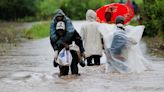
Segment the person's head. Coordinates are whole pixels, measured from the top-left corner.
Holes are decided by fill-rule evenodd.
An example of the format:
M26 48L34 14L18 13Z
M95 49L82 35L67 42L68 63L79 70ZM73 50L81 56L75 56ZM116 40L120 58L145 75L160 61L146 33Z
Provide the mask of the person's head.
M124 24L124 17L120 16L117 16L116 20L115 21L116 24Z
M63 21L64 17L65 16L57 16L56 19L58 21Z
M58 23L57 21L56 28L56 32L58 36L63 36L65 33L66 32L65 27L65 23L63 21L59 21Z
M124 17L121 16L117 16L117 17L115 21L116 24L118 28L121 28L119 29L125 30L124 25Z
M96 12L90 9L86 12L86 20L89 21L96 21Z
M105 12L105 16L104 16L106 20L106 22L110 22L111 21L112 13L110 12Z
M65 16L64 12L60 9L57 9L55 13L54 19L57 21L63 21L63 20Z
M104 16L106 20L106 22L110 22L112 17L112 13L114 8L112 7L108 7L105 11L105 15Z

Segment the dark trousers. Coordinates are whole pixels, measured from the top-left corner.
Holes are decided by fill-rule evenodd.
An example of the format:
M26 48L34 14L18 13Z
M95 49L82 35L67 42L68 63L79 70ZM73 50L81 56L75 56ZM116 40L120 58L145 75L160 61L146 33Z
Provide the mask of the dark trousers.
M70 50L72 51L70 51L73 59L72 60L71 67L70 65L71 71L71 73L74 74L78 74L78 63L79 59L76 51ZM69 71L69 66L59 66L60 74L60 76L67 75L68 75Z
M102 56L98 55L93 55L89 57L87 57L87 63L88 65L92 64L92 59L94 59L94 64L96 65L100 65L100 57Z

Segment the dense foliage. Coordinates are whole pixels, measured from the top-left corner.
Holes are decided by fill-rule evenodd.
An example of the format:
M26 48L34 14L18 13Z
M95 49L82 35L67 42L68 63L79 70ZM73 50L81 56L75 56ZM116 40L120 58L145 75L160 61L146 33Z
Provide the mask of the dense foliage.
M33 18L32 18L33 20L38 19L46 19L52 16L57 8L62 8L66 13L69 16L73 19L84 19L86 10L90 8L92 9L96 9L105 4L105 3L109 3L110 0L96 0L96 3L95 0L0 0L0 19L3 20L16 20L21 18L30 19L31 19L31 15Z
M164 6L163 8L164 4L164 0L144 0L143 9L141 13L142 18L143 20L143 24L146 25L146 30L144 34L148 36L156 36L156 35L160 36L164 38L164 17L163 19L164 13Z
M73 19L85 19L85 14L88 9L93 9L95 10L105 4L109 3L109 0L108 1L107 3L107 0L95 0L97 1L93 0L77 0L79 1L75 0L63 0L63 2L61 4L61 9L63 9L68 16Z
M38 0L0 0L0 19L9 20L14 20L18 18L22 18L26 16L31 16L35 15L35 13L37 10L36 6L37 2L36 1Z
M36 5L37 7L38 12L37 10L36 15L36 16L41 19L45 19L50 17L53 16L54 13L56 9L60 7L60 4L61 0L39 0L38 4Z
M72 19L85 19L85 14L88 8L89 9L93 9L95 10L103 5L108 4L112 2L117 2L121 1L125 2L127 0L0 0L0 20L16 20L23 19L23 21L31 21L47 19L51 19L56 9L59 8L63 9L66 14L67 15ZM144 34L145 35L151 36L155 36L157 35L163 37L164 37L164 18L162 18L164 15L164 0L135 0L139 5L141 13L140 11L140 13L142 20L142 22L145 26L146 24L146 30Z

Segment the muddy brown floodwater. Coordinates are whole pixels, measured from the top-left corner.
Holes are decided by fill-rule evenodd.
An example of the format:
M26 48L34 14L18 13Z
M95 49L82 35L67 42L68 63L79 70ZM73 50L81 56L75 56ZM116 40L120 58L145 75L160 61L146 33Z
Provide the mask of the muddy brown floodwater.
M62 78L58 78L58 68L54 68L52 65L53 57L53 51L51 47L49 41L49 37L44 39L30 41L24 42L26 43L21 43L18 47L14 47L10 50L9 54L2 56L0 56L0 92L164 92L164 59L162 58L150 57L146 56L149 60L153 61L153 65L155 66L155 70L150 71L146 71L142 73L138 74L110 74L105 73L105 57L102 57L101 62L102 60L102 65L100 66L87 67L83 68L79 66L81 75L80 77L70 75ZM74 24L78 30L79 28L80 30L80 26L86 22L79 22L75 21Z

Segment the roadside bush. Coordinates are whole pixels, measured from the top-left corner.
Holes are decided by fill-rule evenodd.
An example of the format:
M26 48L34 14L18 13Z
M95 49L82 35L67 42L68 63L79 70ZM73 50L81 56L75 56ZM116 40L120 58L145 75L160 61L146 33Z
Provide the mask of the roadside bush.
M85 19L85 15L87 10L90 9L95 9L95 10L103 5L108 4L109 4L109 1L103 0L104 1L100 0L95 0L97 1L93 0L63 0L61 3L60 9L61 7L62 11L63 9L66 14L67 15L72 19L76 19L74 20L79 19Z
M0 17L1 15L0 19L7 20L16 20L18 18L24 18L26 16L34 16L37 9L35 5L36 5L38 0L0 0Z
M144 35L152 37L157 36L164 37L164 18L161 17L164 16L164 0L144 0L143 8L143 12L142 10L141 15L143 19L143 24L146 25L146 29L145 30Z
M24 30L23 32L23 36L24 38L33 39L37 39L47 37L49 36L50 27L50 23L49 22L45 22L47 23L36 24L32 26L32 28Z
M20 37L17 36L20 36L20 32L17 32L19 31L13 28L15 27L9 27L9 28L2 30L0 30L0 43L16 43L19 39L20 41Z
M53 16L54 13L57 8L59 8L60 4L60 0L40 0L36 6L37 6L37 10L38 10L36 14L36 17L42 19L46 19L52 16Z

